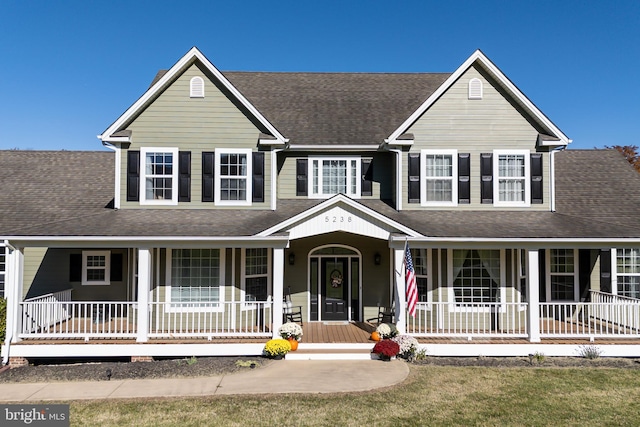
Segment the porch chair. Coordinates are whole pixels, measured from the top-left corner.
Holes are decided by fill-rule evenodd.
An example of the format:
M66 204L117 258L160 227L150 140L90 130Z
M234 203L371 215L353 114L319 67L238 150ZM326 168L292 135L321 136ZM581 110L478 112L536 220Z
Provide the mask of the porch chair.
M284 297L283 308L283 320L286 322L291 322L303 324L302 311L302 306L294 306L291 299L291 294L290 287L287 287Z
M394 317L394 312L393 308L387 308L382 306L378 304L378 315L375 317L367 319L365 320L369 323L375 324L388 323L393 323Z

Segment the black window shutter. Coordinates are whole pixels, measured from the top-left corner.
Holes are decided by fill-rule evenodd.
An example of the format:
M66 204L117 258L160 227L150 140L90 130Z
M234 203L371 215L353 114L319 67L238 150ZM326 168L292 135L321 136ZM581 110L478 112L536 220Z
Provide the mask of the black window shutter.
M493 176L492 153L483 153L480 155L481 157L480 171L481 175L481 203L493 203Z
M361 159L361 171L362 175L361 190L361 196L372 196L373 172L373 168L372 159Z
M600 249L600 291L604 293L612 293L612 277L611 254L611 249Z
M296 196L308 196L308 161L305 157L305 159L296 159Z
M252 168L253 172L252 191L252 202L264 202L264 152L252 152Z
M81 282L82 278L82 254L70 254L69 271L69 282Z
M531 204L539 204L543 203L543 167L542 160L543 158L541 153L533 153L530 158L531 176Z
M190 202L191 176L191 152L179 151L178 175L179 179L178 184L178 202Z
M470 204L470 153L460 153L458 156L458 203L463 204Z
M420 153L408 153L408 203L420 203Z
M202 202L214 202L214 191L215 167L214 169L215 153L213 152L202 152Z
M123 253L111 253L110 262L110 281L115 282L119 282L123 280Z
M140 169L140 151L128 151L127 154L127 201L139 201Z
M546 294L546 254L544 249L538 250L539 264L539 269L538 273L539 279L539 301L547 301Z
M578 254L578 259L579 295L580 301L587 301L589 298L590 281L591 269L591 249L579 249Z

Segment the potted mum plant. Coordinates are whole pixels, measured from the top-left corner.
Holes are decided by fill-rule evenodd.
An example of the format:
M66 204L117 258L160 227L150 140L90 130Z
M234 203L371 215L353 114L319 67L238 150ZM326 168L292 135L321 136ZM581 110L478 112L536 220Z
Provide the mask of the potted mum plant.
M376 354L380 360L386 361L390 361L390 359L397 356L400 351L400 347L398 343L390 339L384 339L377 342L374 346L372 353Z
M291 349L290 341L280 338L268 340L266 344L263 352L265 356L278 360L283 358Z
M302 327L296 323L292 322L287 322L282 325L279 329L279 334L283 339L288 340L291 346L291 350L293 351L297 350L298 346L298 342L303 334Z

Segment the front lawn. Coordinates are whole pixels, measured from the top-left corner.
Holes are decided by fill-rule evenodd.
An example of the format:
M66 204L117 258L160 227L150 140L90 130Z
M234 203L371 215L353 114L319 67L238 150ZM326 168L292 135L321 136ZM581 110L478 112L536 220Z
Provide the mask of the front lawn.
M636 425L640 419L640 370L632 369L585 368L503 368L418 366L412 365L410 377L402 384L393 388L357 394L298 395L216 396L202 398L164 399L76 402L71 404L71 425L104 426L272 426L419 426L430 425L543 426L558 425L569 426Z

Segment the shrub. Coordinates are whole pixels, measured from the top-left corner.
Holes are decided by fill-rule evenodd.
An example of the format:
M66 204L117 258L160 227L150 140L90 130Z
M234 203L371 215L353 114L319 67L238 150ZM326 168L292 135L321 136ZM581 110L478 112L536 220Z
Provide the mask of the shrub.
M591 360L599 358L602 352L602 350L601 349L594 345L585 345L580 347L579 352L580 356Z

